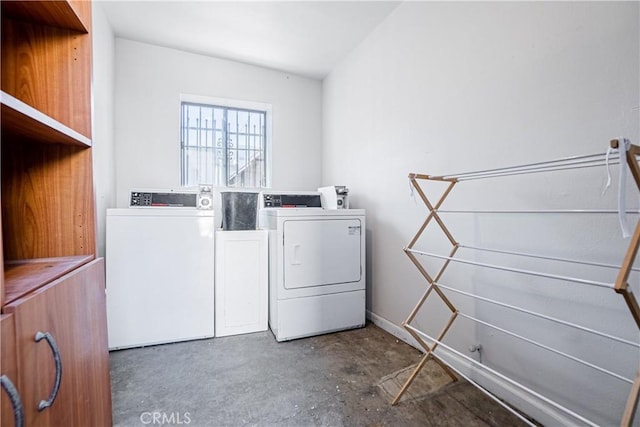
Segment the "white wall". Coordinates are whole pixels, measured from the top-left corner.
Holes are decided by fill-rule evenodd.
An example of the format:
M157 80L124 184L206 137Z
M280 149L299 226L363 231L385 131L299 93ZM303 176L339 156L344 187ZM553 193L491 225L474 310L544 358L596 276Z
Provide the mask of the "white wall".
M272 104L272 188L288 190L293 189L311 190L319 187L321 172L321 82L267 69L116 38L116 159L118 207L128 206L128 192L133 188L163 188L180 186L180 151L179 128L180 94L187 94Z
M114 35L99 2L94 2L92 11L93 25L92 31L93 53L93 148L94 178L96 205L98 252L100 256L105 256L105 239L106 209L115 206L115 193L116 177L115 173L114 128Z
M402 252L425 218L426 209L410 195L408 172L439 174L498 167L575 155L605 152L610 138L626 136L639 145L640 41L639 6L638 2L404 2L323 81L323 185L344 184L350 188L352 207L367 208L370 270L368 307L374 319L396 332L425 288L425 281ZM542 351L519 345L499 333L458 318L446 341L465 353L468 345L482 343L484 364L505 369L508 373L604 425L618 424L630 385L575 366ZM503 215L447 216L452 233L459 242L620 264L627 242L620 238L615 216ZM442 282L594 327L637 341L639 336L621 297L609 289L599 290L458 266L449 268ZM615 208L615 183L606 196L600 196L606 176L599 167L572 174L560 173L458 184L445 207L534 209ZM454 302L471 314L502 325L633 378L638 365L638 352L627 346L589 339L580 333L457 297ZM548 425L558 425L560 417L540 411L538 406L488 384L507 399ZM432 306L417 318L417 325L433 334L439 331L449 311ZM554 273L613 281L616 270L602 273L563 265L555 268ZM450 246L430 227L428 239L420 242L423 250L449 250ZM524 268L546 269L541 263L491 258L495 263L508 262ZM459 256L488 262L489 256L463 251ZM637 191L630 186L631 204L637 206ZM429 271L434 272L439 263L426 260ZM630 281L639 296L637 274Z

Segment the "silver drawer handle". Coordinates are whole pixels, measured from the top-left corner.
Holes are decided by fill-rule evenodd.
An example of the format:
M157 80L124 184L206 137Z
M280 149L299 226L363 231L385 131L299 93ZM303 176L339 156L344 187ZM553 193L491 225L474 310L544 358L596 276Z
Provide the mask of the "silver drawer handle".
M24 421L24 411L22 403L18 392L14 385L7 375L2 375L0 378L0 382L2 389L4 389L8 396L12 405L14 417L14 423L15 427L23 427Z
M62 371L62 364L58 347L52 335L48 332L44 333L39 331L35 335L35 341L38 342L45 338L52 351L56 369L55 380L50 396L47 400L41 400L38 405L38 410L41 411L53 405L58 393L61 381Z

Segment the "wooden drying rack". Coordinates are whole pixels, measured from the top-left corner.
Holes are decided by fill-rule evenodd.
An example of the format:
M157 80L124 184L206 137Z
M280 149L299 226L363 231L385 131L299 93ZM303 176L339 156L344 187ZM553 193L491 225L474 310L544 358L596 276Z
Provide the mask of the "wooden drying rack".
M438 282L451 262L457 262L521 273L531 273L516 269L489 265L459 259L454 256L460 247L475 249L482 249L459 245L439 215L439 209L457 183L466 180L486 178L606 165L626 161L636 185L640 191L640 166L636 158L640 155L640 147L632 144L625 152L622 141L616 139L610 142L611 149L617 149L620 154L616 158L609 159L609 153L605 154L572 157L525 165L452 175L437 176L411 173L409 177L411 184L429 211L425 220L404 251L429 284L426 290L402 325L424 350L425 354L393 400L391 405L395 405L410 386L427 361L431 359L438 363L442 368L455 382L458 378L456 374L467 380L526 423L534 426L529 420L472 380L444 362L435 352L438 346L457 354L470 362L509 383L514 385L571 416L590 425L595 424L570 410L444 344L442 341L456 319L461 314L442 289L455 290ZM619 270L615 283L611 284L577 279L573 281L589 285L609 287L622 296L640 331L640 307L628 284L628 279L633 267L640 245L640 219L630 239L627 251ZM431 293L435 293L450 310L451 315L436 337L432 337L412 326L412 322ZM441 256L413 249L428 225L436 222L452 246L449 256ZM632 383L620 426L630 426L634 418L640 394L640 368L633 381L599 368L594 368ZM447 182L449 184L434 205L419 185L419 180ZM444 263L434 277L423 266L416 255L425 255L443 259ZM552 318L525 310L520 311L613 339L640 347L637 343L631 342L561 320ZM506 306L498 302L464 292L458 293ZM571 278L539 273L544 277L565 280L572 280ZM588 263L564 259L556 259L569 262ZM538 258L555 259L548 257L533 255ZM433 344L428 344L423 337L427 338ZM507 331L501 330L517 337L523 338ZM517 255L532 255L512 252ZM574 360L581 361L571 356L567 356ZM525 338L527 342L536 343ZM470 316L464 316L473 320Z

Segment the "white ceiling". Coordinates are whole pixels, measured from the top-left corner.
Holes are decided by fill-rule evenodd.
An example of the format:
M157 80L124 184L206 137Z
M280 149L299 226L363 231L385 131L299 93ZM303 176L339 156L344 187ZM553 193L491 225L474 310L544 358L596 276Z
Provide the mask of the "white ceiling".
M129 39L206 55L262 66L317 79L323 79L337 63L398 6L399 1L213 1L121 1L103 0L98 2L103 8L116 36Z

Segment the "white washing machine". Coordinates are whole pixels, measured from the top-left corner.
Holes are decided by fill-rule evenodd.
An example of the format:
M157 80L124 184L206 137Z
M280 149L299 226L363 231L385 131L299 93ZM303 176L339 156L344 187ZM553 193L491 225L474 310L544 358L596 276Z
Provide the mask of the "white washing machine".
M319 192L270 192L260 194L261 209L259 215L260 228L269 230L269 325L277 340L282 341L365 326L365 211L361 209L323 209Z
M215 332L214 293L214 211L196 209L195 194L189 201L189 206L182 207L181 194L171 193L150 193L132 192L131 208L107 209L106 240L106 291L109 350L213 337Z

